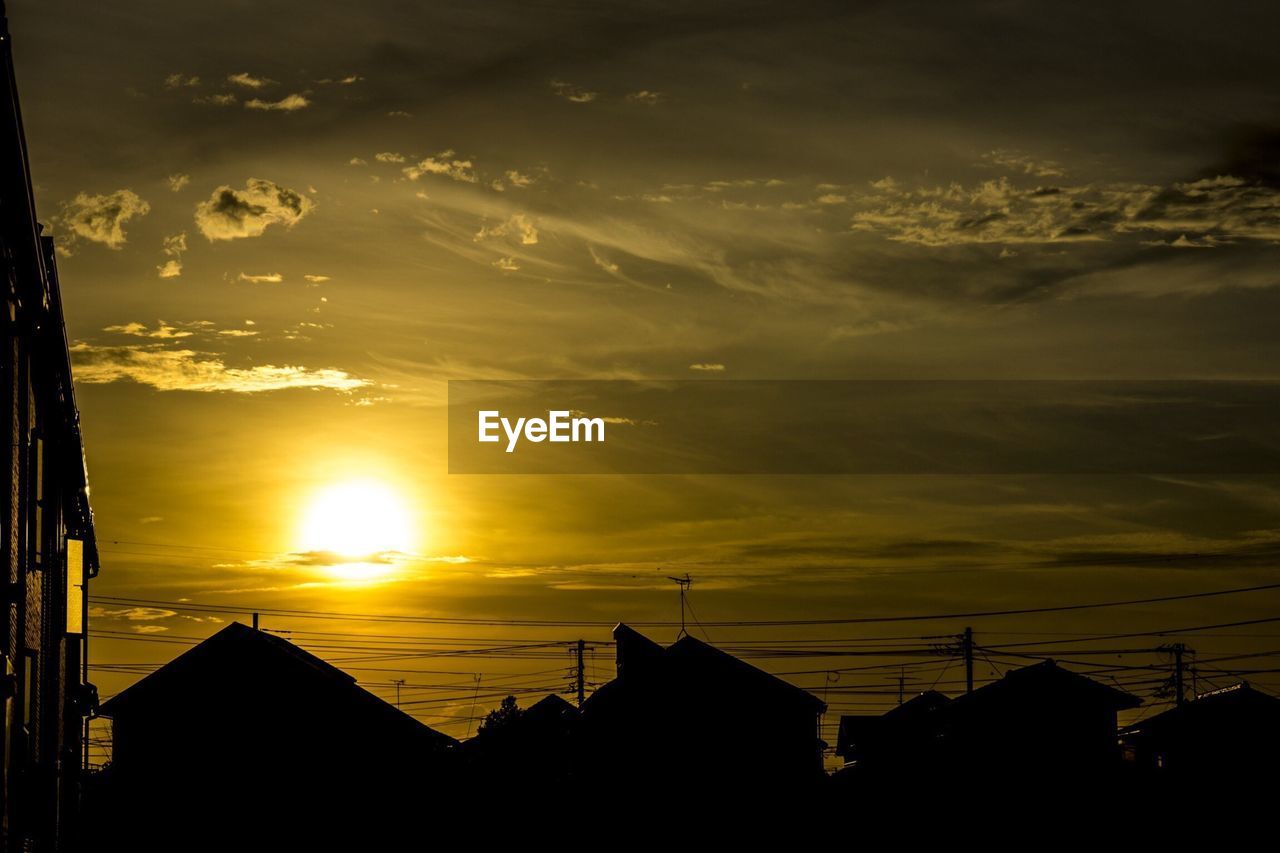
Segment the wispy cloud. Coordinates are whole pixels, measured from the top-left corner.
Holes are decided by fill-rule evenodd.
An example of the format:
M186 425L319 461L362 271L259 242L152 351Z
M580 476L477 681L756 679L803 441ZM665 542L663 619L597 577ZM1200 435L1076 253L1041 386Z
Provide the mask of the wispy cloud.
M75 379L80 383L95 384L130 381L165 391L258 393L298 388L327 389L346 392L368 386L369 382L337 369L311 369L301 366L260 365L249 367L229 367L220 355L184 349L166 349L162 345L104 346L78 343L72 347Z
M231 84L255 90L261 89L275 82L263 77L256 77L246 72L231 74L226 77L226 81Z
M252 274L241 272L238 276L239 281L258 284L259 283L276 284L284 281L284 276L280 273Z
M426 175L440 175L463 183L477 183L478 179L471 160L458 158L453 150L446 150L433 157L426 157L416 164L405 167L402 171L411 180L417 180Z
M163 238L162 251L169 259L157 267L159 277L163 279L180 277L183 270L182 256L187 250L186 231Z
M559 79L550 81L550 87L553 93L569 101L576 103L588 103L598 99L598 92L588 90L574 84Z
M223 107L235 105L238 101L237 97L233 94L227 93L217 93L204 96L200 96L193 99L193 103Z
M482 226L480 230L474 235L474 240L478 242L493 238L499 238L511 236L518 238L520 245L533 245L538 243L539 239L538 229L530 218L525 213L515 213L499 224Z
M310 100L303 95L297 93L288 95L277 101L265 101L257 98L246 101L244 105L247 109L262 111L275 111L292 112L306 108L311 104Z
M195 333L190 328L203 326L203 323L183 324L184 328L168 324L163 320L159 320L156 328L151 328L140 322L132 322L124 324L110 325L103 328L105 332L132 336L159 339L178 339L191 336Z

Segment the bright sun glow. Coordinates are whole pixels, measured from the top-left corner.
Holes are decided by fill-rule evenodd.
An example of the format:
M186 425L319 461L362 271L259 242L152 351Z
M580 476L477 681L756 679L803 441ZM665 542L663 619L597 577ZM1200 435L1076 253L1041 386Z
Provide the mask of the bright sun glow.
M410 553L414 549L413 528L405 502L401 496L384 484L373 481L354 481L332 485L317 492L304 513L300 537L301 549L310 552L323 552L343 558L340 565L333 567L336 575L354 580L380 576L388 573L390 552Z

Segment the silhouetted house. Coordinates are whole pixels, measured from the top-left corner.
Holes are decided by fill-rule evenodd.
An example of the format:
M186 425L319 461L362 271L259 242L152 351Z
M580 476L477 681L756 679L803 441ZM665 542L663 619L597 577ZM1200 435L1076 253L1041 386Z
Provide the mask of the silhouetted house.
M617 677L590 696L582 708L584 772L595 778L609 779L614 787L643 789L651 786L700 785L719 792L734 790L760 794L779 791L796 792L822 779L822 747L818 721L826 706L811 694L688 635L665 648L623 624L615 629Z
M1058 666L1054 661L1048 660L1008 672L1000 679L952 701L942 716L946 723L942 738L947 757L953 762L986 769L988 773L1018 772L1030 777L1064 777L1115 770L1120 754L1116 738L1118 711L1138 707L1140 698Z
M0 555L5 580L0 587L0 698L3 702L3 738L0 742L0 847L6 850L61 849L74 844L82 781L84 720L97 700L84 672L85 587L98 566L82 445L52 241L37 222L12 62L11 41L0 5L0 266L5 284L5 338L0 357L0 397L3 401L3 463L10 483L3 491Z
M944 726L939 715L952 700L938 691L929 690L880 715L845 715L840 718L836 753L850 765L896 772L915 771L932 758L937 739Z
M580 710L556 694L550 694L501 724L485 726L476 736L464 742L461 751L469 781L477 791L516 786L518 796L538 798L541 793L562 797L565 789L559 786L574 778L576 765L576 738Z
M1242 683L1235 686L1211 692L1128 727L1120 733L1126 759L1140 770L1184 784L1198 781L1214 785L1228 784L1232 779L1245 780L1273 773L1280 759L1280 699Z
M455 742L358 686L351 676L277 636L235 622L102 704L101 714L112 719L112 761L93 813L105 831L130 844L158 844L170 833L194 826L236 838L249 833L259 843L268 831L294 845L305 839L329 839L367 831L396 836L416 830L415 811L445 783Z
M925 772L962 774L968 781L984 781L1005 787L1038 784L1062 784L1084 777L1100 780L1120 769L1116 712L1141 704L1136 697L1066 669L1049 660L1008 672L1000 679L951 700L930 692L877 718L843 717L837 752L853 763L850 776L865 782L880 776Z

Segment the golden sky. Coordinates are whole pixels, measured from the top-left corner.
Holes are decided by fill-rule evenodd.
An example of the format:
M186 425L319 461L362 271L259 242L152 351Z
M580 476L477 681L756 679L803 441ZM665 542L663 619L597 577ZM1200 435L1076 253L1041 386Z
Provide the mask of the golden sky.
M1258 5L1137 2L1096 16L1057 4L767 3L485 4L244 2L14 3L8 3L39 213L56 238L103 563L93 594L235 605L507 619L670 620L678 613L670 574L692 573L698 614L706 621L922 613L1189 592L1269 582L1279 539L1280 483L1265 477L484 477L447 474L444 398L448 379L763 378L1276 378L1280 191L1276 50ZM327 486L369 480L396 494L413 541L358 583L304 540L308 508ZM1142 630L1272 615L1275 595L1000 623L1005 630ZM94 626L132 633L204 636L216 625L173 612L101 607ZM98 660L163 662L177 647L101 641ZM1226 652L1265 639L1214 640ZM128 683L103 672L104 694Z

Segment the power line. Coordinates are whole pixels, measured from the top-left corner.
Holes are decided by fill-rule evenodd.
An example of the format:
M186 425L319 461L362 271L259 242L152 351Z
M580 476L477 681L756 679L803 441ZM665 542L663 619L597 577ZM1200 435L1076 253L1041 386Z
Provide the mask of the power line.
M771 620L728 620L703 623L711 627L773 627L815 625L872 624L923 621L939 621L1065 612L1152 604L1208 598L1280 589L1280 583L1163 596L1062 605L978 611L891 616L825 619ZM493 619L391 615L212 604L107 596L90 596L90 602L120 606L157 606L180 611L243 614L257 612L281 617L344 620L466 625L497 625L531 627L609 627L617 623L611 621L585 620ZM660 621L632 621L636 627L677 627L679 623ZM1234 624L1260 624L1251 622Z

